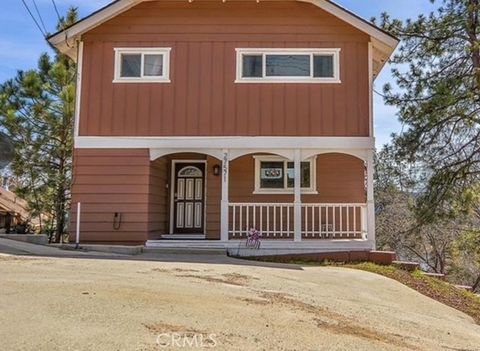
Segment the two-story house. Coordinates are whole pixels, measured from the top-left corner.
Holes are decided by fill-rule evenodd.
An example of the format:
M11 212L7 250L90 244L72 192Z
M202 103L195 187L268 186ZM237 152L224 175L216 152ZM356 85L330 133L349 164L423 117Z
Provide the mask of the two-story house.
M188 246L195 245L238 247L252 228L262 232L262 248L293 250L369 250L375 248L373 177L374 136L372 102L372 83L399 42L396 38L328 0L280 1L199 0L169 1L118 0L49 38L50 43L78 62L78 81L75 132L74 171L72 193L72 234L77 226L77 203L81 203L79 224L82 242Z

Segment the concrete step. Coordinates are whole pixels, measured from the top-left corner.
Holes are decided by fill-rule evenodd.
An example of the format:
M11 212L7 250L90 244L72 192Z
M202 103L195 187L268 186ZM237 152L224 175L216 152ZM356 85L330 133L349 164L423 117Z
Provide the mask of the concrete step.
M177 254L200 255L226 255L227 251L224 247L220 248L213 248L191 247L187 248L183 247L145 247L142 251L146 254Z
M162 240L205 240L206 236L202 234L165 234L161 236Z
M173 248L225 248L225 243L217 241L209 240L178 240L169 239L165 240L148 240L145 245L146 248L168 248L166 247Z

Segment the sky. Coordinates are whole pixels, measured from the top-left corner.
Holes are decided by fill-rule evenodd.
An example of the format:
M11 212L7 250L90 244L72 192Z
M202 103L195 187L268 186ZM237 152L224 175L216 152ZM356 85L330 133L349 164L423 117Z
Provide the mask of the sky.
M0 83L14 76L17 70L23 70L35 67L38 58L41 53L49 50L46 42L22 3L22 0L4 0L1 5L0 16ZM378 17L383 12L389 13L391 17L403 19L410 18L415 18L419 15L428 13L434 8L429 0L336 0L336 2L360 16L368 20L372 17ZM396 116L396 109L385 105L379 95L375 94L375 129L377 149L389 141L392 133L401 131L401 127ZM110 2L110 0L55 0L60 14L64 14L70 6L78 7L81 18L85 16ZM55 27L58 20L54 9L52 0L35 0L46 30L51 33L55 32ZM375 90L381 91L384 84L392 81L390 69L387 65L375 82ZM25 0L37 18L38 16L33 5L33 0Z

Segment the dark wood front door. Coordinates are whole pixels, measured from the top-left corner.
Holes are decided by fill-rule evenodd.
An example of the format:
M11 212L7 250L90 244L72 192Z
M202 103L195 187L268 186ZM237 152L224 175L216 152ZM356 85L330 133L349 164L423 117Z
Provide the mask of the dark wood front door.
M174 174L174 194L173 198L174 202L174 234L181 234L185 233L194 234L204 234L204 227L205 171L205 163L189 163L175 163Z

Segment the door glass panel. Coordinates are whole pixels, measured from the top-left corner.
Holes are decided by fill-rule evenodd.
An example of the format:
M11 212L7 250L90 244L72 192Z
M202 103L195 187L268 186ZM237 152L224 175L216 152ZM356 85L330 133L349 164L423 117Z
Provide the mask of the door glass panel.
M186 179L186 188L185 192L186 192L185 198L188 200L192 200L194 197L194 179Z
M188 166L183 168L178 172L178 177L202 177L202 171L196 167L192 166Z
M184 224L184 204L183 202L181 203L177 203L177 213L176 226L179 228L183 228Z
M291 77L310 77L310 55L266 55L266 76Z
M201 179L196 179L195 182L195 199L198 200L202 200L203 196L203 180Z
M178 179L177 182L177 199L181 199L180 200L184 199L185 189L185 179Z
M198 203L195 203L195 228L201 228L202 226L202 205L200 202L196 202Z
M187 202L186 204L185 202L185 227L188 228L192 228L193 226L193 205L195 205L191 202Z

